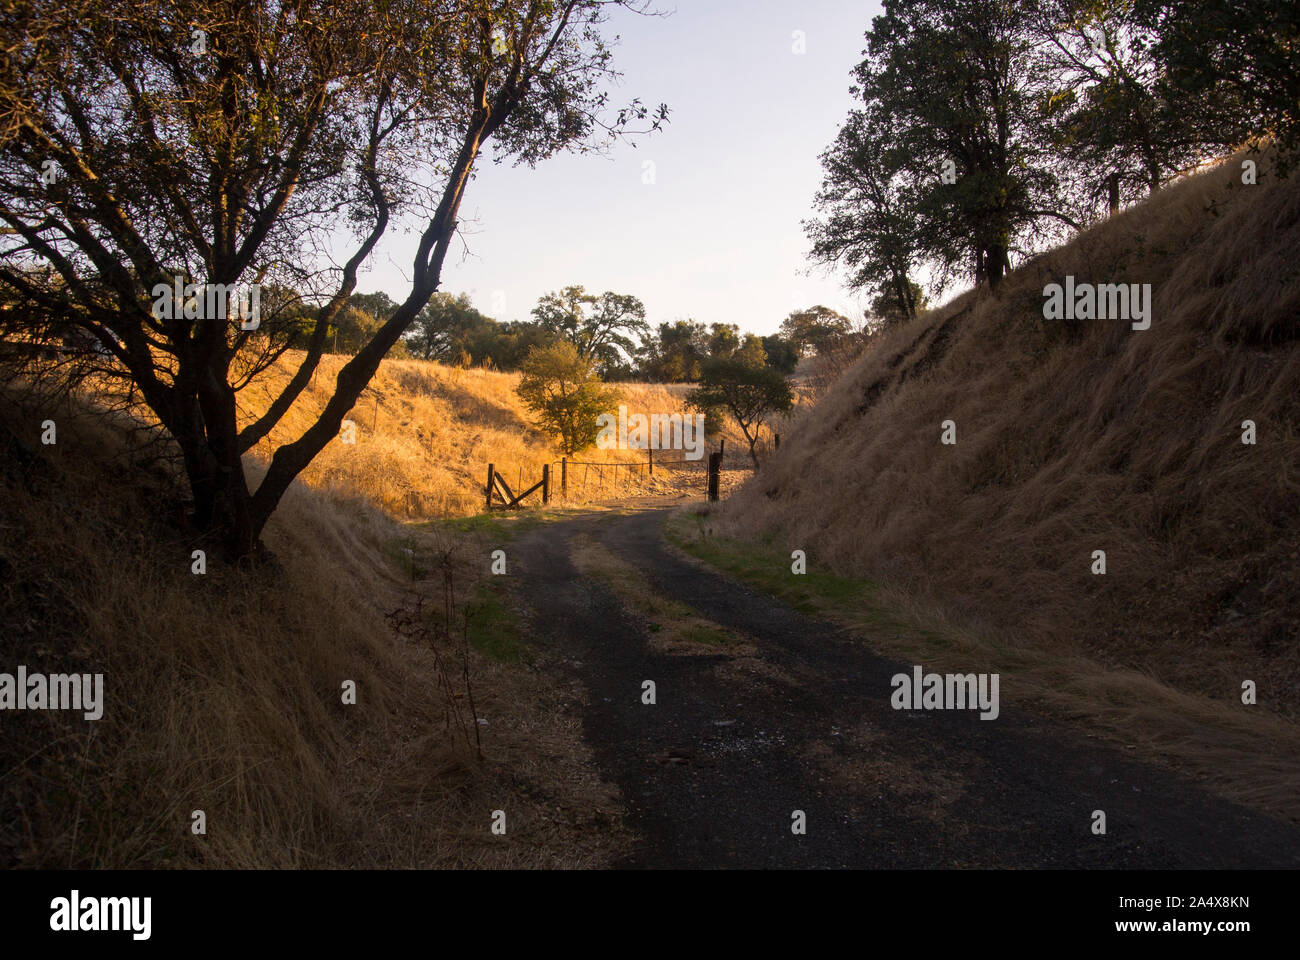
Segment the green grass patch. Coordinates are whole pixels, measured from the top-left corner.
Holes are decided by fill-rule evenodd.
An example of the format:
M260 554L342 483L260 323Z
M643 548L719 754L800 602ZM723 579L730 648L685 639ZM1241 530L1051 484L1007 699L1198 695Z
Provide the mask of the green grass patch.
M466 612L468 639L471 645L490 658L503 663L519 663L526 647L520 619L502 577L488 577L481 581Z
M439 528L460 534L483 534L506 539L515 535L574 518L584 512L595 512L619 515L630 511L623 509L597 510L563 509L549 507L544 509L503 510L469 516L439 518L414 522L412 526L424 528Z
M866 619L868 626L900 626L877 599L877 586L869 580L851 578L810 570L803 574L792 573L792 557L769 536L752 542L720 537L710 531L707 517L684 511L672 515L666 520L664 530L669 542L701 561L783 600L802 613L818 616L841 616L851 612L855 621Z
M697 622L682 627L679 632L680 639L688 642L714 646L725 647L733 645L738 641L735 635L729 631L711 624Z

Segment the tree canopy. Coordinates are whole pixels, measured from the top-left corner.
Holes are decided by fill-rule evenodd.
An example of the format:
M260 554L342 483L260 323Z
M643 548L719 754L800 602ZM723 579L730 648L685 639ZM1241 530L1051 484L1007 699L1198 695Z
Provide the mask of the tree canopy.
M821 158L825 177L814 201L816 216L805 224L814 260L843 270L850 286L872 294L890 316L909 318L917 311L914 282L926 273L936 289L963 278L994 288L1011 267L1212 157L1269 138L1276 145L1279 175L1286 175L1298 144L1296 116L1300 109L1300 72L1295 69L1300 20L1285 0L894 0L887 0L866 34L866 55L855 71L851 92L858 102Z
M605 86L613 76L611 51L599 29L612 4L598 0L133 0L36 0L5 12L0 32L0 218L7 230L0 262L0 290L26 308L6 316L28 338L56 341L76 331L92 338L112 360L103 369L131 386L177 444L192 494L194 527L233 557L255 552L264 525L295 476L330 442L377 368L438 288L466 190L481 152L530 166L566 150L589 150L639 123L652 130L666 118L666 106L652 112L636 101L613 112ZM269 434L310 381L363 264L396 221L412 225L418 237L407 290L337 375L333 395L302 435L278 447L257 490L250 490L240 456ZM296 290L319 307L303 344L300 313L233 323L223 303L231 289L268 284ZM235 395L297 342L306 348L293 376L254 423L239 425ZM336 260L320 256L322 237L342 223L351 237ZM180 309L158 310L161 295L180 290ZM214 287L216 308L201 308Z
M533 318L546 330L573 343L581 357L593 360L606 372L617 368L636 353L640 339L650 334L643 303L634 296L607 291L599 295L588 294L581 285L570 285L556 292L543 295L532 312Z
M780 326L781 335L788 341L804 356L823 351L851 332L852 324L848 318L823 305L816 306L791 312Z
M703 412L720 409L729 413L740 427L747 441L753 465L758 466L756 447L759 428L771 414L789 410L793 405L793 393L787 378L752 354L708 359L703 365L701 385L687 393L687 404Z
M532 348L526 358L517 392L544 430L556 438L563 453L570 456L595 444L598 433L598 417L618 401L618 392L603 383L597 375L592 358L583 356L570 341L559 340L549 345Z

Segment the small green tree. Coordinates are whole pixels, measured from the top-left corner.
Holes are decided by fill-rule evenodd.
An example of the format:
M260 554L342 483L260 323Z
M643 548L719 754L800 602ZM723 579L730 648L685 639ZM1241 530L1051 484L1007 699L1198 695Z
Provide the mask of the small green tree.
M604 384L595 373L593 359L581 356L572 342L561 340L546 346L533 346L525 359L517 392L530 411L537 417L542 428L558 439L563 452L567 457L594 444L598 433L598 416L618 400L618 392Z
M354 356L382 325L382 321L365 309L349 304L337 313L335 321L332 325L332 353Z
M380 293L355 296L335 315L335 321L331 325L332 335L330 352L354 357L385 323L385 317L373 309L383 309L383 302L389 299ZM391 359L401 359L411 356L404 340L398 340L384 356Z
M771 413L787 411L793 406L793 393L785 376L762 361L756 362L743 356L736 358L720 358L707 360L703 365L701 385L687 393L686 401L691 407L706 413L711 409L722 409L731 414L740 427L749 445L749 453L757 469L758 463L755 447L759 428Z

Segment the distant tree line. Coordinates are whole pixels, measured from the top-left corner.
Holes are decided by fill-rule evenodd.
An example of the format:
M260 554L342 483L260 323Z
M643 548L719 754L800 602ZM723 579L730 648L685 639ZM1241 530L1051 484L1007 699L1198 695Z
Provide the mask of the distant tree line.
M735 325L714 324L708 333L708 353L703 356L693 378L700 383L685 396L686 405L704 414L705 434L718 434L727 415L731 417L743 432L755 469L759 464L756 448L761 426L772 414L790 411L795 401L788 375L798 354L791 349L787 371L777 367L763 346L763 338L747 334L742 340ZM620 391L599 378L593 351L584 352L574 337L560 336L550 343L530 348L524 360L517 393L536 418L538 426L553 437L564 454L572 455L596 443L600 413L607 413L620 399ZM663 325L672 331L676 325Z
M466 294L434 293L404 336L387 355L512 371L523 370L531 351L561 343L573 345L576 356L604 381L700 382L710 361L737 359L747 365L770 368L785 377L793 374L800 359L843 347L861 332L850 319L822 305L790 313L776 333L766 336L742 332L738 324L681 320L653 327L645 321L645 305L635 296L610 292L589 295L582 286L572 285L540 297L529 321L499 321L478 311ZM351 355L384 324L398 305L386 295L381 292L352 295L330 324L326 350ZM298 303L304 331L311 329L316 320L310 308Z

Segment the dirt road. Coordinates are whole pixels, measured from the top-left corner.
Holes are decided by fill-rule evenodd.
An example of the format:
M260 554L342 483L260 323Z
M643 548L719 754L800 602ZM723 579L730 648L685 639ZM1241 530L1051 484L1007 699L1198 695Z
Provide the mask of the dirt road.
M584 728L605 778L621 787L639 843L626 867L930 867L1235 868L1300 866L1300 830L1226 802L1163 770L1128 761L1119 751L1004 701L997 720L981 720L973 710L894 711L889 678L913 667L877 657L864 641L676 556L661 539L662 508L621 516L579 516L521 535L512 548L518 594L529 606L529 636L580 677L589 695ZM646 587L749 639L744 649L665 650L656 645L652 625L596 578L580 575L571 550L593 542L636 568ZM1105 812L1106 835L1092 833L1093 811ZM646 679L655 682L655 705L641 702ZM806 834L792 833L795 810L806 817Z

